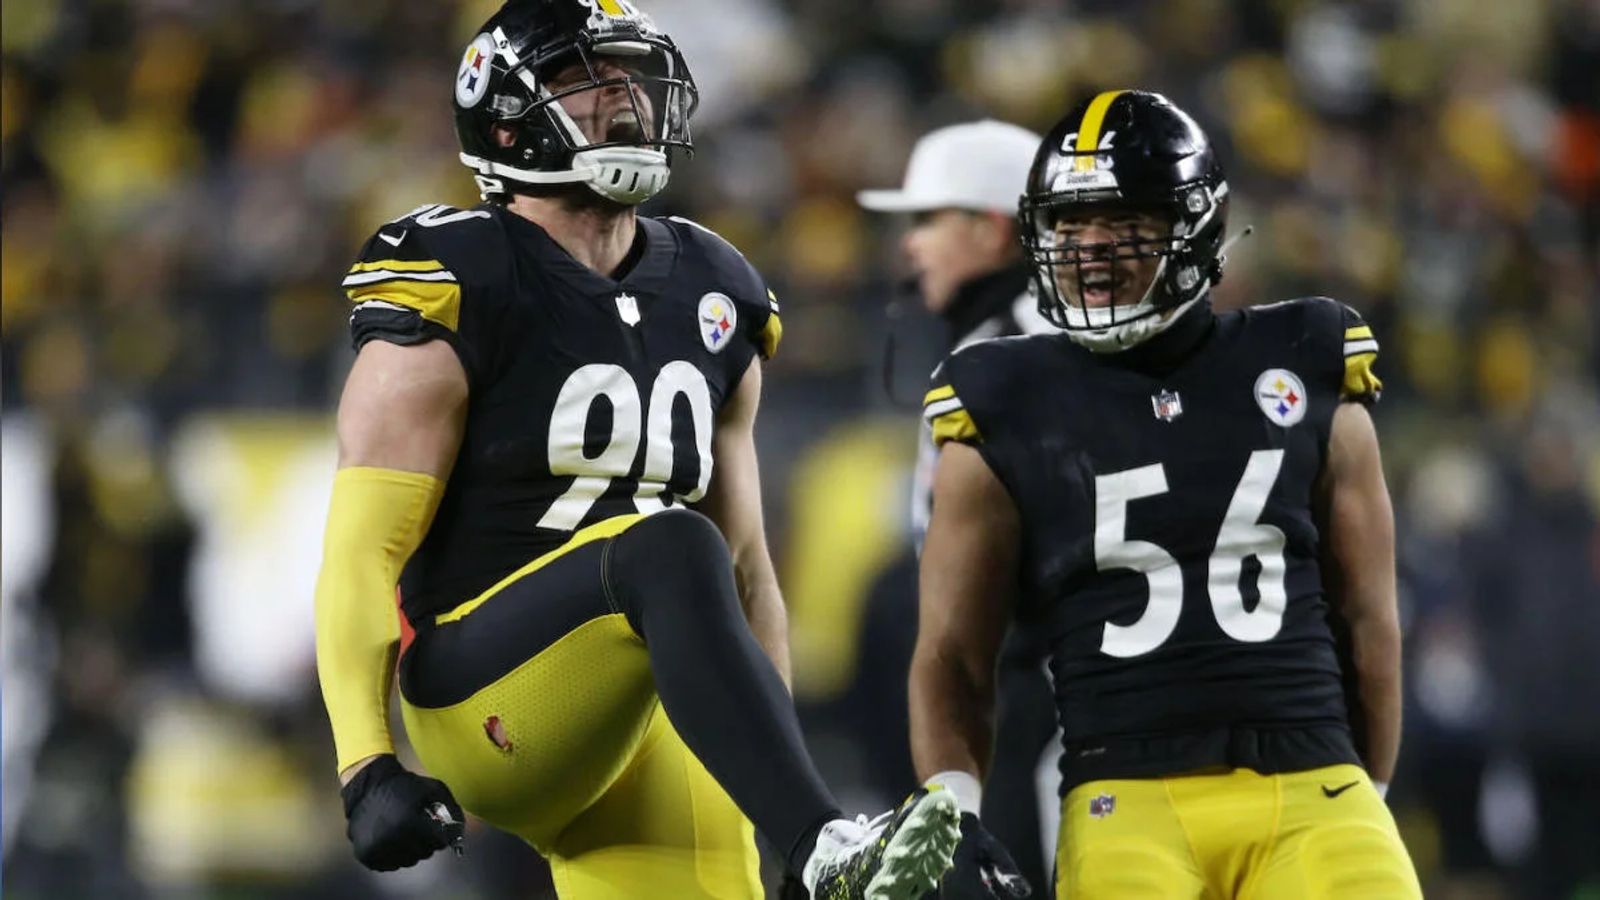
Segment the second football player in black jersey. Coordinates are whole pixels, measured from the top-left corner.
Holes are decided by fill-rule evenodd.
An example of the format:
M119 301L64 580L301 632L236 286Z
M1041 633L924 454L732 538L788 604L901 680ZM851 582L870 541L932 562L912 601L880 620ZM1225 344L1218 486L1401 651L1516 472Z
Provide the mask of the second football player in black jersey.
M959 837L956 804L946 791L924 790L873 824L844 819L808 757L784 683L788 668L784 611L763 535L753 431L762 367L781 337L776 302L755 270L721 238L685 220L638 218L634 207L666 185L671 154L686 152L696 89L679 51L629 0L512 0L484 25L460 60L453 92L459 141L487 203L467 210L425 206L379 228L344 278L357 357L339 405L339 457L317 597L318 671L336 742L350 837L360 860L376 870L409 866L460 837L463 809L526 840L547 856L562 898L760 897L752 821L817 898L912 897L938 880ZM386 716L396 667L406 734L432 779L407 771L396 759Z
M932 520L922 560L922 609L912 684L913 748L920 774L956 769L981 774L990 753L994 655L1008 620L1048 641L1063 742L1062 834L1057 848L1055 895L1072 898L1211 896L1416 897L1417 879L1379 792L1393 771L1399 738L1399 646L1390 507L1367 406L1378 398L1373 332L1351 309L1329 299L1303 299L1218 315L1209 307L1209 288L1221 277L1228 188L1204 132L1164 97L1138 91L1109 91L1073 109L1045 138L1031 173L1020 217L1042 309L1064 332L980 343L953 354L936 373L924 409L941 449ZM1352 702L1330 618L1349 628Z

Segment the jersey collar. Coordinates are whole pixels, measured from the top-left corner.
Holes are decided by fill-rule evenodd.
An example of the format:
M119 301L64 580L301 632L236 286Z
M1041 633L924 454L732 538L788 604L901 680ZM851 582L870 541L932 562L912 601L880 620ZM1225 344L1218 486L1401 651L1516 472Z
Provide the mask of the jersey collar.
M519 244L530 249L547 272L575 286L586 294L600 296L614 295L619 291L658 293L666 282L678 254L677 241L672 229L655 219L641 216L637 219L639 239L644 241L644 249L629 271L618 280L602 274L577 261L536 223L501 207L495 211Z
M1148 339L1128 349L1113 353L1093 354L1096 359L1108 364L1131 369L1152 375L1165 376L1180 367L1196 353L1213 333L1216 317L1208 298L1203 298L1170 325Z

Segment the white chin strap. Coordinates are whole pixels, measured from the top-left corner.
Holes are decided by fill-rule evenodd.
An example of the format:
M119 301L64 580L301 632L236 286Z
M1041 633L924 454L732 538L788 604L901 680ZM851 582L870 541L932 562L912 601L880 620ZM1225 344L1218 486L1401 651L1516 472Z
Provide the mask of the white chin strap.
M1148 298L1135 305L1093 308L1086 310L1068 305L1064 316L1071 327L1063 332L1067 338L1094 352L1105 353L1121 351L1139 344L1166 329L1205 295L1201 295L1179 306L1161 313L1145 315L1154 307ZM1125 317L1143 315L1132 321L1126 321ZM1108 324L1114 320L1122 320L1117 324Z
M581 149L574 153L573 164L569 169L549 171L523 169L461 153L460 161L475 172L480 191L485 194L506 192L503 179L532 184L584 183L598 195L623 205L636 205L659 193L667 184L670 172L666 153L658 149L633 147L610 147L595 149Z
M1147 339L1165 328L1195 301L1188 302L1166 314L1152 314L1155 305L1152 299L1165 274L1168 258L1163 258L1157 268L1150 284L1138 302L1133 304L1086 308L1070 302L1061 303L1068 327L1065 333L1069 339L1095 352L1115 352L1129 348Z
M1205 292L1185 303L1161 313L1153 313L1155 306L1153 298L1165 274L1168 258L1163 258L1156 271L1150 285L1136 304L1086 308L1069 302L1061 304L1068 327L1064 332L1067 338L1096 353L1110 353L1128 349L1150 338L1164 330L1204 296Z
M574 156L575 168L582 166L593 173L585 181L592 190L606 198L624 205L638 205L666 187L670 173L666 152L658 149L631 147L611 147L578 151Z
M1106 353L1128 349L1163 331L1207 293L1203 288L1194 299L1161 313L1151 314L1156 307L1153 298L1164 279L1171 256L1162 258L1144 294L1136 304L1088 308L1068 302L1060 303L1069 328L1064 331L1069 339L1095 352ZM1178 270L1178 285L1186 290L1203 277L1198 268L1190 267ZM1180 249L1177 244L1183 233L1175 231L1173 250Z

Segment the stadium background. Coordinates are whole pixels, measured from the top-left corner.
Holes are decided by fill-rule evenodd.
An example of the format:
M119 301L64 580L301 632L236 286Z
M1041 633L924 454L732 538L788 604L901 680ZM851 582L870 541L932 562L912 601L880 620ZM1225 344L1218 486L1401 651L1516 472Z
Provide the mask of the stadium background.
M786 341L771 369L759 432L771 537L790 605L798 694L815 751L849 807L879 809L909 785L902 682L914 614L905 520L916 413L890 402L883 387L885 331L897 333L891 376L902 399L916 398L940 342L940 326L896 298L896 225L855 208L854 190L897 183L912 140L930 127L987 114L1043 129L1075 98L1102 86L1152 86L1194 111L1222 148L1234 189L1233 223L1258 229L1237 248L1217 299L1222 307L1318 292L1343 298L1366 314L1383 342L1380 424L1397 512L1408 687L1404 756L1390 799L1431 897L1600 897L1600 401L1600 276L1600 4L1590 0L985 0L743 0L658 0L646 7L684 47L703 92L694 157L650 209L688 216L724 233L766 273L784 302ZM425 201L474 202L450 127L447 92L460 50L494 3L141 0L6 0L0 24L3 260L3 877L9 898L541 897L538 862L512 841L475 831L467 855L380 880L355 867L342 834L329 742L315 689L309 608L332 460L328 417L350 356L337 278L372 227Z

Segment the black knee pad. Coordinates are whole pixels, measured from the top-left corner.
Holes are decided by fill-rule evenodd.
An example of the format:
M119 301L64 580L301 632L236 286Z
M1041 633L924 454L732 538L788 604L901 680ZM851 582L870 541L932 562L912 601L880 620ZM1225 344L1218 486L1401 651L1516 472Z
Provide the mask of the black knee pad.
M731 613L741 616L729 550L719 527L703 514L688 509L669 509L645 518L613 539L605 570L609 594L620 612L624 612L637 634L646 635L646 612L669 611L673 614L712 615Z

